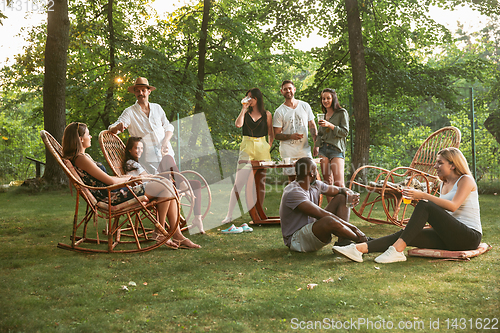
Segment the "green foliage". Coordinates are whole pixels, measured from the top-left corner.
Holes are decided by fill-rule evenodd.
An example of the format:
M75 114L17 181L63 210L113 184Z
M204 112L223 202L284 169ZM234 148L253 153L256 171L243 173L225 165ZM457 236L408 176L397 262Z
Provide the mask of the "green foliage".
M44 155L43 144L40 140L39 133L43 128L40 121L40 110L36 108L40 101L34 100L23 100L23 96L19 96L13 93L6 93L2 98L2 102L0 110L0 184L8 183L14 179L23 179L35 177L35 164L24 157L30 157L41 161L45 160Z
M494 1L399 0L395 1L359 1L363 24L371 115L371 164L390 164L393 159L405 165L421 142L429 133L450 123L459 124L463 134L468 131L466 115L462 98L463 87L474 86L476 90L477 133L478 151L488 151L487 156L478 159L478 169L483 175L497 170L490 165L498 155L498 146L481 124L499 109L500 83L499 64L499 28ZM241 131L232 125L241 107L239 101L248 88L259 87L264 95L266 109L273 111L284 100L278 91L282 79L293 79L297 87L297 97L310 103L316 113L320 108L319 91L328 86L337 90L341 105L348 109L353 98L346 16L343 1L249 1L220 0L212 3L207 43L203 107L215 147L220 150L237 149L241 140ZM197 65L199 33L202 17L202 2L181 7L160 21L147 0L138 4L122 0L113 1L113 41L107 15L108 0L90 1L79 0L70 3L71 36L68 57L67 104L67 121L82 121L88 123L94 138L127 107L135 102L135 97L126 90L137 76L146 76L158 89L151 94L150 101L161 104L171 121L193 114L198 81ZM43 62L46 27L42 25L27 32L28 45L12 66L1 70L2 96L9 92L11 102L0 105L5 125L14 121L8 108L16 102L41 128L41 98L43 78ZM468 35L459 30L457 39L445 28L429 18L427 10L430 3L447 8L458 3L467 3L491 16L491 22L483 31ZM293 42L314 30L330 41L325 47L306 52L294 49ZM9 170L9 180L14 178L13 168L25 168L9 160L2 169ZM21 153L23 137L15 135L12 146ZM95 140L89 152L99 158L100 152ZM43 148L39 144L34 156L43 156ZM351 119L351 129L355 136L356 119ZM110 51L114 48L114 68L110 62ZM18 119L17 126L33 126ZM277 141L272 156L277 159ZM15 171L16 178L23 173Z

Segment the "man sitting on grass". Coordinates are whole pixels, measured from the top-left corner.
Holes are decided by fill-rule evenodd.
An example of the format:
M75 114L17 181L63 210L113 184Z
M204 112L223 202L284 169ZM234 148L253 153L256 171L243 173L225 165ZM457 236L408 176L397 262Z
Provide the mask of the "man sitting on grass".
M292 251L305 252L317 251L332 241L332 234L338 236L338 243L353 242L364 242L368 239L358 228L349 223L350 209L346 207L346 196L355 194L350 189L329 185L317 180L317 167L313 160L307 156L298 160L295 165L296 179L285 187L280 206L280 212L281 226L284 242ZM324 194L333 197L325 210L318 206L320 194ZM359 201L359 197L355 197L355 205Z

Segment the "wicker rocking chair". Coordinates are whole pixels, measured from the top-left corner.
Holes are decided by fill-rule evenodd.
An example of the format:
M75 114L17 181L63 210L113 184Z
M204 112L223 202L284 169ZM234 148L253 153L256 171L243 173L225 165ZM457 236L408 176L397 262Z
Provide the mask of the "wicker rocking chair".
M364 189L368 192L357 207L353 207L353 212L362 219L369 222L380 224L392 224L402 227L408 222L412 209L416 202L412 202L408 204L403 203L402 190L404 186L412 186L437 196L439 180L434 169L436 157L439 150L449 147L459 147L461 138L461 132L456 127L444 127L431 134L423 143L417 151L409 167L398 167L391 170L369 165L358 168L351 177L349 188L360 191ZM370 175L376 175L371 181L367 180ZM358 178L365 178L362 183Z
M77 191L71 244L58 243L59 248L81 252L128 253L145 252L159 247L167 242L177 228L180 222L179 218L175 221L170 221L170 226L167 231L159 223L156 210L156 205L161 202L173 200L180 210L176 189L168 182L164 182L152 178L143 180L160 182L172 195L166 198L158 198L149 202L145 196L138 197L131 191L135 198L114 206L111 206L110 191L125 187L129 188L134 185L134 180L106 187L92 187L84 184L70 161L62 158L62 148L55 138L43 129L40 133L45 145L68 177L70 185L74 186ZM108 202L98 201L89 190L108 190ZM107 222L104 230L105 236L100 240L98 224L100 218ZM163 240L157 242L150 237L155 229L159 230L164 236ZM89 237L89 221L93 221L95 228L96 238ZM87 204L85 214L79 212L80 196Z
M204 177L196 171L187 170L179 173L172 171L164 172L156 176L169 177L175 183L182 183L186 186L182 189L177 186L180 197L180 204L182 209L181 222L181 227L183 231L193 212L195 202L189 198L194 198L194 193L190 185L189 180L198 180L201 185L202 194L204 201L202 205L203 214L202 219L206 217L210 209L212 199L210 187ZM121 139L116 135L108 130L100 131L99 137L99 141L104 157L116 176L121 176L125 174L122 166L125 153L125 145Z

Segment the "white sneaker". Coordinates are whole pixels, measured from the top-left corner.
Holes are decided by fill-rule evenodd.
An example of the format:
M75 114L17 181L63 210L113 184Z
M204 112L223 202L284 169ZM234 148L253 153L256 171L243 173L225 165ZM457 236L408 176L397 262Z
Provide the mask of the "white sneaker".
M363 253L358 250L357 251L356 244L353 243L347 246L333 246L332 250L337 253L341 254L350 259L357 262L363 262L363 258L362 257Z
M399 252L392 246L390 246L386 251L377 257L376 257L374 261L378 263L390 263L397 262L406 261L407 259L403 252Z
M229 234L241 233L243 232L243 228L239 227L236 227L233 223L230 227L221 231L222 233Z

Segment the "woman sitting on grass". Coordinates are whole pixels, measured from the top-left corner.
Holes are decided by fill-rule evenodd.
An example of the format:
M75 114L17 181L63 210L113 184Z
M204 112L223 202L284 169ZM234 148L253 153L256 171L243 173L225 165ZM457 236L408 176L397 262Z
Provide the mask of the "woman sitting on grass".
M383 237L363 243L353 244L346 246L334 246L333 250L356 262L363 262L362 254L386 251L374 260L378 263L388 263L406 261L406 257L403 252L406 246L414 246L424 248L458 251L475 249L479 246L482 236L477 186L471 174L466 160L461 151L453 147L443 149L438 153L434 167L437 171L437 175L442 181L439 197L414 189L403 189L403 196L415 200L419 200L405 229L388 236ZM423 229L427 221L432 228Z
M105 171L105 167L95 161L84 151L91 146L91 135L86 124L77 122L73 122L66 127L64 133L62 142L63 152L63 158L67 159L71 161L76 171L86 185L97 187L104 187L122 183L136 178L131 176L124 178L109 176ZM153 182L148 183L141 183L132 187L132 191L138 196L145 195L150 200L156 198L169 197L171 194L166 187L159 183ZM157 205L159 220L164 228L167 217L169 221L175 221L178 217L178 206L171 201L159 202ZM166 245L173 248L200 248L200 246L185 238L177 227L172 237L172 240L167 240ZM135 198L128 188L125 187L111 192L111 204L115 205ZM108 190L90 190L97 200L102 201L108 200ZM165 236L158 231L160 230L155 230L152 238L158 241L162 241Z
M151 176L139 162L141 156L144 148L141 137L129 137L126 144L124 161L122 167L126 174L134 176ZM201 234L205 234L202 221L201 208L201 183L196 180L189 180L190 185L194 193L195 198L194 199L195 206L194 207L194 219L189 228L196 226ZM174 161L171 155L168 154L163 156L158 169L160 173L173 171L179 173L179 170ZM187 185L181 180L176 182L176 186L182 191L187 190ZM174 174L174 179L176 178Z

